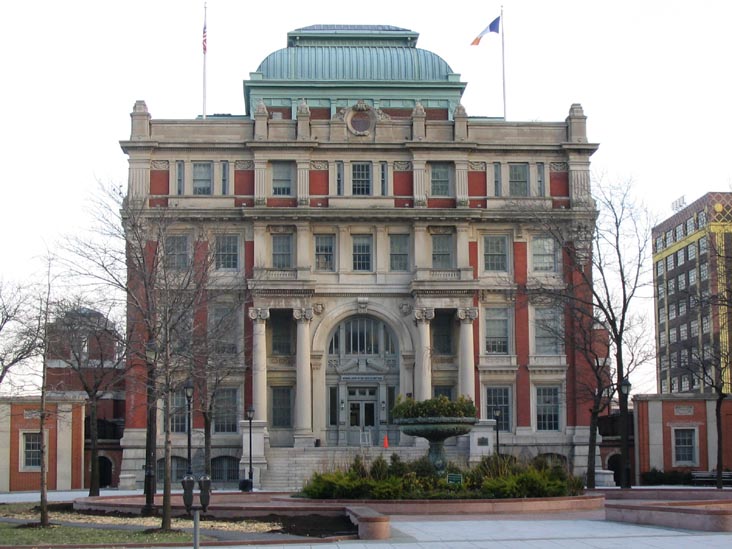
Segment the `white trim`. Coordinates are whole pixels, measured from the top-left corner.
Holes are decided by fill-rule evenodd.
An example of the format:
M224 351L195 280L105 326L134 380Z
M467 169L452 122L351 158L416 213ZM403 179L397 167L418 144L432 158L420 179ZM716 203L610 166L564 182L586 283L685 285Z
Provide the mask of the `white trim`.
M671 431L671 449L672 467L697 467L699 464L699 439L698 426L694 425L675 425L670 427ZM688 431L693 431L693 448L693 457L691 461L677 461L676 456L676 432L681 430Z

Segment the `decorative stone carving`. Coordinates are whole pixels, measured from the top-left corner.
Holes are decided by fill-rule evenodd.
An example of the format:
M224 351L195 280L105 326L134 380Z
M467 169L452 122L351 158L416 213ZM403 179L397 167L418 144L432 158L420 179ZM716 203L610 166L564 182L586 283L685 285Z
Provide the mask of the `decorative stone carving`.
M293 316L295 320L300 321L305 321L309 322L314 316L312 308L308 307L304 308L297 308L293 309Z
M313 312L317 315L321 315L324 311L326 306L322 303L315 303L313 306Z
M428 322L433 319L434 319L435 315L434 308L414 308L414 317L417 322Z
M553 172L566 172L570 169L567 162L551 162L550 165L550 171Z
M400 311L403 316L407 316L411 313L413 309L412 305L406 302L402 302L399 306Z
M485 162L469 162L468 164L470 172L471 171L485 171L487 168L487 163Z
M462 322L466 322L471 323L477 318L478 314L477 308L473 307L466 308L462 308L458 309L456 315L458 319Z
M368 307L369 299L368 297L359 297L357 298L357 302L358 308L360 313L366 313Z
M420 102L416 102L415 106L412 113L412 116L425 116L425 110L423 106Z
M255 197L255 205L258 206L262 206L266 205L266 198L264 197Z
M262 322L268 319L270 315L269 308L250 308L248 312L249 318L255 321L260 321Z
M310 166L310 170L323 171L328 170L329 165L327 161L311 161Z
M156 170L169 170L169 161L167 160L153 160L151 163L151 169Z
M298 106L297 113L299 115L310 116L310 111L309 107L304 99L302 99Z
M237 160L235 163L235 170L253 170L254 168L254 162L250 160Z
M400 171L411 171L413 170L413 166L411 161L395 161L394 164L394 170L395 172Z
M257 104L255 110L255 115L268 115L268 111L266 106L263 100L261 99L260 99Z
M455 109L454 112L454 116L457 117L463 117L467 116L466 110L464 106L462 104L458 104Z

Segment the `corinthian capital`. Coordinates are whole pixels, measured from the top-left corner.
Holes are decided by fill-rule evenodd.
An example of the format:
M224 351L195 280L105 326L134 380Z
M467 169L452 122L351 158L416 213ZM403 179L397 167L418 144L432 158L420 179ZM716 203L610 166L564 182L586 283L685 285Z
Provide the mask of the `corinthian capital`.
M419 321L428 322L433 319L435 315L434 308L416 308L414 311L414 316L415 320L419 322Z
M477 308L473 307L469 307L465 308L461 308L457 310L457 318L462 322L471 323L478 317L478 312Z
M295 320L300 321L309 321L313 319L314 313L312 308L308 307L308 308L293 309L293 316Z
M255 321L263 322L269 318L270 314L269 309L265 308L250 308L248 314L250 318Z

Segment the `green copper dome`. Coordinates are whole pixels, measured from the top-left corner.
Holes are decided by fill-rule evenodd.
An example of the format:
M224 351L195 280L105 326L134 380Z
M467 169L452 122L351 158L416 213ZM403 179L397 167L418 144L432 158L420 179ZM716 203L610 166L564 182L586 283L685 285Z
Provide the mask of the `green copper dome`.
M415 47L418 33L397 27L381 26L318 25L288 32L288 47L272 53L263 60L257 71L266 80L297 80L320 81L361 80L396 81L446 81L453 72L449 65L440 57L432 52Z
M269 54L244 83L244 93L246 112L253 117L253 106L261 102L268 108L283 109L293 118L299 102L305 101L311 108L329 108L332 113L359 100L384 108L411 109L419 102L426 108L445 108L451 113L460 102L465 85L441 57L432 52L415 47L420 34L407 29L384 25L314 25L290 31L287 36L287 47Z

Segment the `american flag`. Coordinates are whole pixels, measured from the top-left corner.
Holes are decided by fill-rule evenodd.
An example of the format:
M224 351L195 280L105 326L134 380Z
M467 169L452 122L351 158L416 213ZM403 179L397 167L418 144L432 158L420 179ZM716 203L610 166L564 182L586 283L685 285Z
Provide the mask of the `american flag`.
M206 20L204 20L203 33L202 38L202 42L203 54L205 55L207 52L207 35L206 24Z

